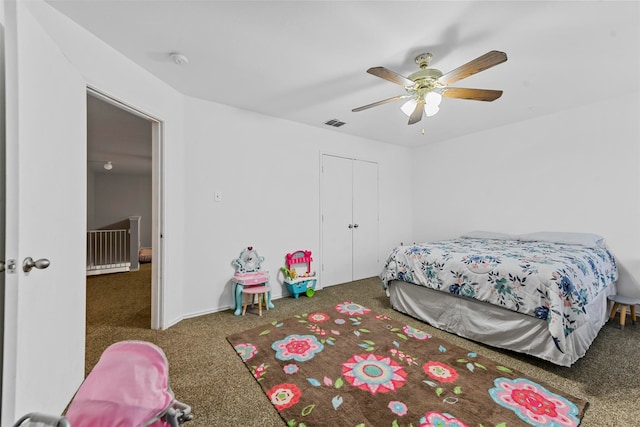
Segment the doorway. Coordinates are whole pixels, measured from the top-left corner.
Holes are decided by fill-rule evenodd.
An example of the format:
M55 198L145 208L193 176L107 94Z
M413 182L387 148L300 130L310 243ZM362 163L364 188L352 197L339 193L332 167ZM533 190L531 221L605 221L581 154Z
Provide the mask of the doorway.
M160 329L163 325L161 297L162 258L161 219L162 215L161 202L162 188L161 184L162 122L139 110L89 87L87 91L87 229L124 228L118 224L128 223L128 219L139 217L139 246L131 250L131 273L109 273L104 277L130 274L135 283L146 281L146 290L134 298L143 306L152 307L143 328ZM99 282L100 276L87 277L87 285L90 281ZM137 257L138 248L145 256ZM87 299L87 312L91 309ZM131 240L138 238L132 233Z

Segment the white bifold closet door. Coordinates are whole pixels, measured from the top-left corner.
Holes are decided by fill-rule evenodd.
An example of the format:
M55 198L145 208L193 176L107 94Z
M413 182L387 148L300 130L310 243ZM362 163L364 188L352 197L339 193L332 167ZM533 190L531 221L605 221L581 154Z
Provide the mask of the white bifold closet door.
M321 177L322 263L320 280L323 287L379 275L378 235L378 163L329 155L322 155Z

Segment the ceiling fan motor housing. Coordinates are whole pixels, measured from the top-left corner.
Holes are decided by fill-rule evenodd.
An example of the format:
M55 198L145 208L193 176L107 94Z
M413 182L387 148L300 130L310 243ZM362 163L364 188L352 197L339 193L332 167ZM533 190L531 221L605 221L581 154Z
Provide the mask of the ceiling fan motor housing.
M427 68L425 69L421 69L409 75L407 79L417 82L424 80L436 80L444 74L440 70L433 68Z
M444 74L440 70L433 68L425 68L415 72L408 76L408 79L414 81L415 85L412 87L405 88L410 92L425 93L433 90L441 86L437 80Z
M434 89L439 86L437 81L443 74L440 70L428 67L433 55L430 53L422 53L415 58L415 62L419 66L419 70L409 75L408 79L413 81L417 84L412 89L414 90L429 91Z

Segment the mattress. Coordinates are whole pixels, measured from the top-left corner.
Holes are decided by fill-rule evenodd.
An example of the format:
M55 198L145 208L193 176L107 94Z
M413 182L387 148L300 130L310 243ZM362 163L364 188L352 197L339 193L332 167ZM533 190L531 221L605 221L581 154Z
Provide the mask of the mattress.
M617 269L614 257L600 240L553 241L536 238L511 237L487 238L469 237L396 247L391 253L380 276L394 307L443 329L487 344L535 355L566 367L583 355L607 319L607 296L614 293ZM395 283L405 282L413 286L406 287ZM531 340L535 331L538 340Z
M602 327L608 321L607 299L604 293L589 303L587 309L591 314L589 322L584 323L568 337L564 351L560 351L550 337L546 321L509 310L480 301L431 289L410 283L394 280L389 283L387 288L392 307L396 310L425 322L437 328L480 343L529 355L551 362L557 365L569 367L585 354Z

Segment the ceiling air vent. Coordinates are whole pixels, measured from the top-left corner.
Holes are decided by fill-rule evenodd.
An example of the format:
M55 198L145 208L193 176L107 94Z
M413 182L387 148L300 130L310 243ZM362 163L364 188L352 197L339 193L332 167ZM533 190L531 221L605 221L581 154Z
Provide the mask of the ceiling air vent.
M339 127L345 125L346 123L341 121L337 119L333 119L326 121L325 124L331 126L335 127Z

